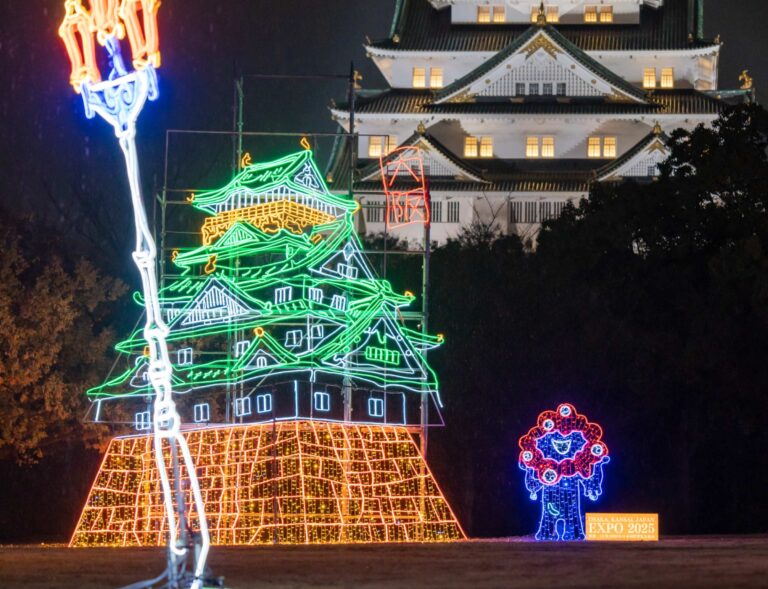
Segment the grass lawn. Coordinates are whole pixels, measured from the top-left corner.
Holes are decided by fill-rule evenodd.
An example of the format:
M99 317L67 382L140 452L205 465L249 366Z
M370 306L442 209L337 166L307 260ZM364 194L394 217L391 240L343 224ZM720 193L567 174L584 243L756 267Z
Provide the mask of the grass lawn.
M292 589L331 587L378 589L441 588L599 588L640 587L654 589L768 587L768 536L667 538L658 543L630 544L607 543L549 544L518 539L482 540L440 545L405 544L371 545L228 547L213 547L210 562L215 573L226 577L227 586L233 589ZM113 588L154 576L164 567L164 552L159 549L68 549L63 546L0 546L0 584L3 588L46 589L71 587L80 589Z

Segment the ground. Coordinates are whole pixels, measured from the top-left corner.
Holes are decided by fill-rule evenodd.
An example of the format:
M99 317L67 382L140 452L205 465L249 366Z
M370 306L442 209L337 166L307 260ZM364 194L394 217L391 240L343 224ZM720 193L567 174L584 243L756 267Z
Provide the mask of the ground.
M639 587L655 589L768 587L768 536L724 537L669 538L657 543L630 544L594 543L548 544L519 539L475 541L438 545L401 544L383 545L214 547L210 561L215 573L226 576L227 586L233 589L292 589L337 587L362 589L457 588L483 589L488 588L522 589L535 588L604 588ZM4 588L44 589L76 587L80 589L113 588L153 576L163 567L163 552L158 549L70 549L60 546L0 546L0 585Z

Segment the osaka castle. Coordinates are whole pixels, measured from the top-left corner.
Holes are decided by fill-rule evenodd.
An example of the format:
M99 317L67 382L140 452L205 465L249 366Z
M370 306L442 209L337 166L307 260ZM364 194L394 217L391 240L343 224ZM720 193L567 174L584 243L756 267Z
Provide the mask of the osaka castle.
M352 172L355 192L365 210L357 229L363 233L380 233L386 228L379 160L398 147L418 146L431 182L431 239L443 242L474 221L533 242L542 221L558 216L566 204L588 196L590 184L630 178L645 182L658 174L657 164L666 158L665 133L712 122L729 103L746 100L751 92L748 80L744 89L720 90L719 70L720 39L705 39L703 32L703 0L416 0L398 0L388 38L365 43L367 53L387 81L388 89L359 91L353 103L331 104L332 117L346 130L360 134L355 158L346 152L346 143L339 142L327 174L337 188L345 191ZM415 242L423 233L415 225L390 230L392 235Z
M438 347L443 339L406 326L413 293L395 292L389 282L376 276L362 251L353 221L360 208L353 198L330 193L310 151L302 151L271 162L247 166L225 187L188 196L189 209L202 219L199 243L171 254L175 270L160 292L162 310L169 327L168 341L173 367L173 387L203 494L213 544L446 541L465 537L412 434L440 417L441 402L436 375L426 360L427 351ZM97 421L128 421L137 432L112 439L70 543L76 546L124 546L163 545L166 532L162 491L153 456L152 415L153 391L147 375L148 356L142 331L138 330L117 345L120 369L87 393L96 406ZM193 528L198 514L191 512Z

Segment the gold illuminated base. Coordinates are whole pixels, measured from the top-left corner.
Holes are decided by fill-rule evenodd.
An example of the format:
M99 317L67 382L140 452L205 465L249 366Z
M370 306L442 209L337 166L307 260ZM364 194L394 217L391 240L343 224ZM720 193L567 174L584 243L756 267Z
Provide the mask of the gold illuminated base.
M256 425L228 426L194 430L185 434L195 462L206 507L212 544L223 545L294 543L442 542L464 539L464 533L406 427L355 425L298 420ZM110 444L71 541L70 546L156 546L165 544L167 526L158 474L154 461L152 435L113 438ZM197 513L191 512L192 528L197 528Z

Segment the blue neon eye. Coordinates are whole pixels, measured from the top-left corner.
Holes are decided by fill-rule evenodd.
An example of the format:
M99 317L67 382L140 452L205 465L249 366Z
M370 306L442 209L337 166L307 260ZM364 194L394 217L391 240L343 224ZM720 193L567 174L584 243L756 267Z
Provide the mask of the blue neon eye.
M551 469L549 469L543 473L543 479L547 482L552 482L556 479L557 475L555 471Z
M523 452L523 460L526 462L530 461L533 457L533 455L530 451L527 451Z
M564 406L560 408L560 413L561 415L566 417L570 415L571 413L570 407Z
M545 430L550 430L554 428L554 422L550 419L548 419L543 422L543 426Z
M602 455L603 451L603 448L601 444L594 444L591 449L592 454L596 456Z

